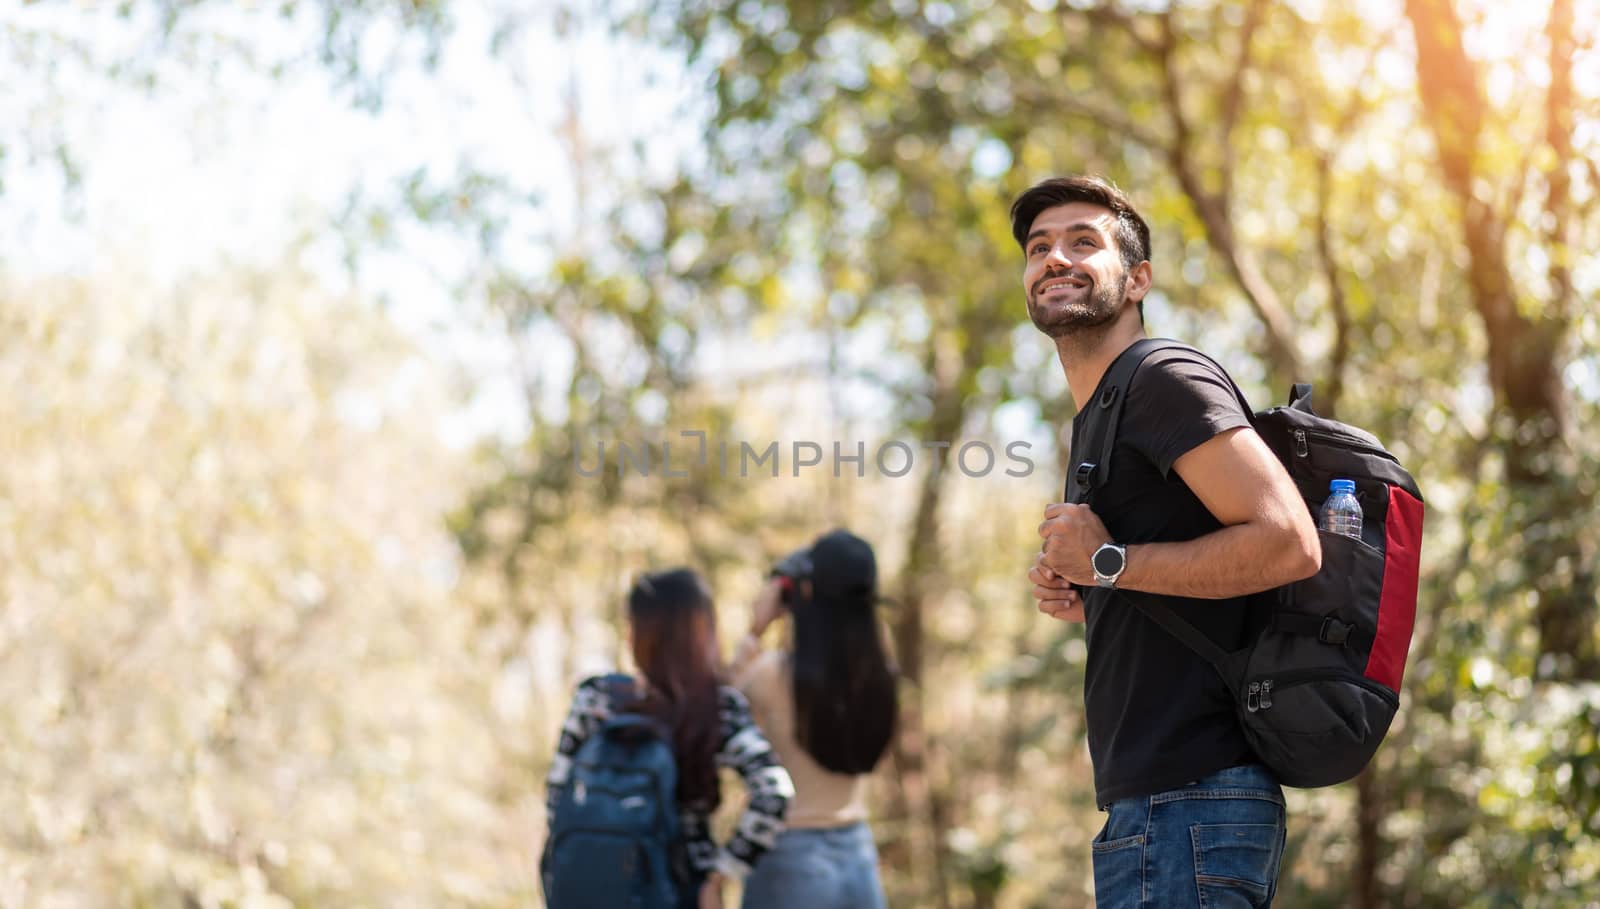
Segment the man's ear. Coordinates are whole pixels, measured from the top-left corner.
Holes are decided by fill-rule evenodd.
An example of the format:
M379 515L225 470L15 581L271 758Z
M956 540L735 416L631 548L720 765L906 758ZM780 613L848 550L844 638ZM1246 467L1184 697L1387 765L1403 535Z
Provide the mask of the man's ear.
M1153 270L1150 261L1146 260L1141 262L1128 272L1126 296L1129 301L1136 303L1141 302L1151 289L1153 282Z

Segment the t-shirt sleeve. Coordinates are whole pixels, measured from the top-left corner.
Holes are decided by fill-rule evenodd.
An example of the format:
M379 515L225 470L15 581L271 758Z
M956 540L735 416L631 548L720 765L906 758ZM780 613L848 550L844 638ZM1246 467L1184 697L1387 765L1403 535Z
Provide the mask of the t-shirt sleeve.
M1122 439L1133 445L1167 476L1176 460L1205 442L1226 431L1251 425L1249 418L1235 393L1230 379L1213 364L1158 351L1139 370L1130 388L1125 406L1124 425L1136 421L1139 432L1121 434Z

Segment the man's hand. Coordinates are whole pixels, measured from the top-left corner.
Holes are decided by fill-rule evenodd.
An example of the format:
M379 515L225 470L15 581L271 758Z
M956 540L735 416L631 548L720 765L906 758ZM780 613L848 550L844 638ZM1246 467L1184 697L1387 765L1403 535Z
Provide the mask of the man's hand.
M1091 562L1094 551L1111 539L1104 525L1088 505L1056 503L1045 506L1045 520L1039 527L1039 535L1044 539L1040 559L1041 565L1072 584L1093 586L1096 582Z
M700 889L698 901L699 909L722 909L723 905L722 892L723 879L720 873L713 871L705 879Z
M1069 582L1059 576L1043 563L1042 552L1028 574L1037 608L1040 612L1058 620L1070 622L1085 622L1084 606L1078 593Z

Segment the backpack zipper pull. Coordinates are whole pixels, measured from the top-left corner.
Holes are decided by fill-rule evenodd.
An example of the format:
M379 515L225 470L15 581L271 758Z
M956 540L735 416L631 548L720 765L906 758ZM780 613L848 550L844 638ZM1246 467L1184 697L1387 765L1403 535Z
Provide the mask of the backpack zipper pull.
M1261 694L1259 704L1262 710L1272 707L1271 692L1273 681L1269 679L1261 682Z
M1257 712L1260 706L1259 701L1259 697L1262 683L1253 681L1249 686L1246 705L1247 711L1252 713Z
M1307 457L1309 452L1305 430L1298 429L1294 431L1295 454L1299 457Z

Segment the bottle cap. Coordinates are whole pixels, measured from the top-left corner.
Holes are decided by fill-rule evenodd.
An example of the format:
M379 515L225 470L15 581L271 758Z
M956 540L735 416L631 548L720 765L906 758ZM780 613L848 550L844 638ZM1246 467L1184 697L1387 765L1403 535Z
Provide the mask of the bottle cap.
M1333 479L1330 485L1330 491L1335 494L1340 493L1345 493L1354 494L1355 490L1355 484L1353 480L1347 479Z

